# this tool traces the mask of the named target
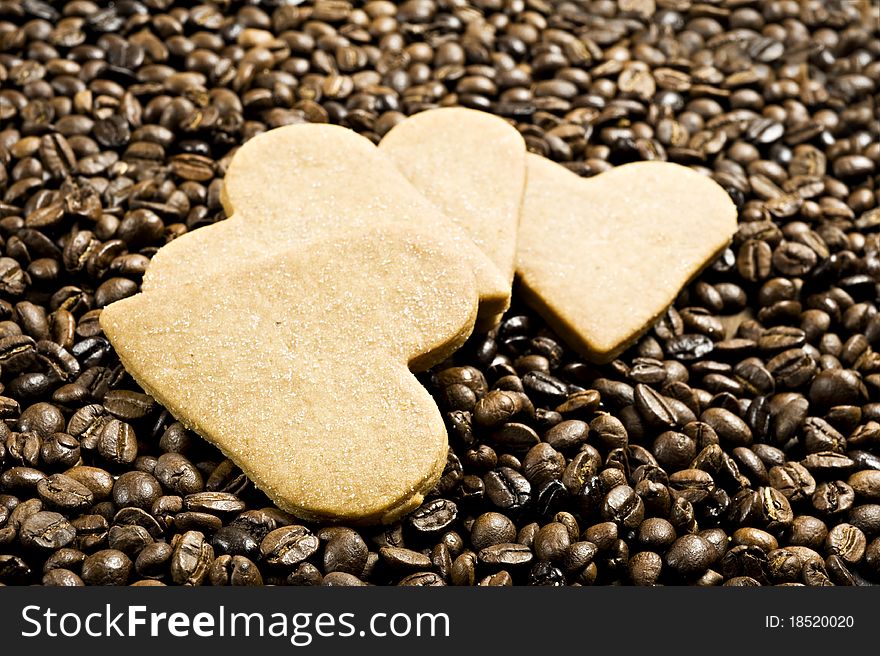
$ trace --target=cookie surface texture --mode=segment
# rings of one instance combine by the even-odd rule
[[[512,285],[514,271],[520,208],[525,182],[526,145],[520,133],[506,121],[488,113],[457,107],[425,110],[403,121],[390,130],[379,143],[379,149],[390,157],[403,175],[453,222],[460,226],[493,262],[501,275]],[[509,296],[497,302],[502,312],[509,306]],[[487,328],[494,322],[490,320],[480,327]]]
[[[474,270],[480,295],[480,316],[494,317],[510,295],[510,283],[471,239],[410,184],[389,159],[367,139],[343,127],[320,124],[284,126],[259,135],[244,144],[232,158],[224,182],[222,201],[229,218],[179,237],[161,249],[152,260],[143,280],[144,291],[211,276],[225,268],[273,256],[300,242],[344,230],[386,226],[407,226],[441,235],[453,250],[447,256],[460,259]]]

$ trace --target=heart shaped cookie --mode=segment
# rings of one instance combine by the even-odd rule
[[[378,226],[413,226],[444,236],[453,249],[448,256],[463,260],[475,271],[480,297],[479,317],[494,317],[508,307],[511,283],[460,227],[456,226],[408,182],[389,159],[367,139],[343,127],[319,124],[284,126],[259,135],[244,144],[234,155],[224,180],[223,206],[231,218],[181,236],[161,249],[153,259],[142,282],[145,291],[206,277],[226,269],[280,253],[299,242],[344,230]]]
[[[520,206],[525,184],[526,145],[520,133],[506,121],[492,114],[459,107],[445,107],[421,112],[401,122],[386,134],[379,144],[379,150],[389,156],[403,175],[453,222],[460,226],[493,262],[499,271],[512,286],[514,273]],[[491,328],[501,316],[478,324],[477,328]]]
[[[453,246],[445,238],[399,227],[380,226],[364,230],[350,230],[295,244],[284,252],[233,267],[193,283],[161,286],[107,306],[99,321],[129,373],[180,421],[220,448],[280,507],[302,518],[359,522],[390,521],[418,506],[442,473],[447,457],[446,428],[434,400],[409,370],[424,370],[449,356],[470,334],[477,311],[476,283],[470,266],[449,254]]]
[[[516,267],[524,297],[570,345],[595,362],[609,362],[651,326],[675,299],[681,289],[726,247],[737,228],[737,210],[726,192],[716,182],[686,167],[664,162],[638,162],[617,167],[587,180],[548,159],[531,154],[527,158],[527,185],[522,207]]]

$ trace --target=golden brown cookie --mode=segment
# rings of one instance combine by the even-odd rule
[[[682,288],[726,248],[737,228],[737,210],[726,192],[711,179],[683,166],[662,162],[638,162],[617,167],[588,180],[547,159],[530,154],[527,158],[527,183],[521,215],[517,268],[524,298],[536,308],[561,336],[586,357],[599,363],[610,361],[648,329],[674,300]]]
[[[383,226],[370,229],[348,230],[295,244],[283,252],[232,267],[195,282],[163,285],[107,306],[101,314],[100,323],[132,377],[186,426],[200,434],[230,457],[279,507],[303,518],[357,522],[390,521],[418,506],[440,476],[446,462],[447,441],[445,425],[433,399],[413,375],[448,357],[470,334],[478,308],[474,273],[465,262],[449,255],[450,244],[441,237],[398,227]]]

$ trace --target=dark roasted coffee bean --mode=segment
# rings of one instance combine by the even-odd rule
[[[189,511],[210,513],[222,515],[228,513],[240,512],[246,509],[246,504],[239,499],[236,495],[230,493],[209,491],[207,492],[199,492],[188,495],[184,498],[184,508]]]
[[[813,507],[820,513],[824,515],[832,515],[840,513],[844,513],[852,507],[855,499],[855,494],[852,487],[842,481],[823,481],[816,486],[816,489],[811,498]]]
[[[523,459],[522,466],[522,473],[530,483],[539,487],[551,480],[558,479],[563,475],[565,466],[565,458],[549,444],[545,442],[536,445],[530,449]]]
[[[644,517],[644,503],[631,487],[624,485],[618,485],[607,493],[602,503],[601,512],[604,519],[615,522],[626,528],[635,529],[640,525]]]
[[[576,448],[587,441],[590,429],[590,425],[580,420],[568,420],[558,423],[546,433],[544,437],[544,441],[557,450],[563,450]]]
[[[335,532],[325,547],[323,559],[325,573],[339,571],[355,575],[360,575],[367,563],[368,553],[368,547],[358,533],[350,529],[341,529]]]
[[[673,470],[685,467],[696,457],[696,442],[686,434],[672,431],[665,431],[656,438],[652,447],[652,451],[657,460],[663,467]]]
[[[676,424],[676,417],[673,410],[670,406],[668,399],[646,385],[639,384],[635,387],[634,398],[634,406],[639,415],[646,424],[659,428],[673,428]]]
[[[507,422],[492,434],[492,441],[497,445],[518,451],[523,451],[528,449],[540,442],[540,438],[534,429],[525,424],[514,422]]]
[[[739,545],[733,547],[725,554],[720,563],[722,573],[729,579],[745,576],[752,578],[760,584],[765,584],[769,582],[769,560],[767,555],[760,547],[753,545]]]
[[[478,401],[474,409],[474,419],[479,426],[492,427],[497,426],[511,419],[522,412],[527,412],[530,406],[526,397],[520,393],[497,390],[492,390]]]
[[[104,425],[97,442],[97,449],[102,457],[114,464],[125,465],[133,463],[137,455],[138,448],[136,435],[131,425],[125,422],[115,419],[111,419]]]
[[[178,453],[163,453],[158,459],[153,474],[163,486],[167,488],[170,492],[184,496],[202,491],[204,486],[202,476],[198,469],[185,457]]]
[[[90,466],[81,465],[71,468],[64,472],[67,476],[75,480],[85,486],[93,495],[96,500],[103,500],[109,498],[113,490],[114,482],[113,476],[108,472],[102,469]]]
[[[70,544],[76,535],[76,530],[61,514],[54,512],[41,511],[29,516],[23,522],[19,530],[19,538],[23,546],[27,549],[56,550]]]
[[[627,566],[630,579],[634,585],[644,586],[655,585],[659,579],[662,571],[663,563],[662,557],[657,553],[649,551],[635,553],[630,559]]]
[[[558,522],[551,522],[540,529],[535,537],[533,546],[535,553],[539,560],[556,562],[562,560],[566,554],[570,544],[570,536],[567,528],[562,524]]]
[[[666,555],[666,564],[674,571],[683,577],[690,578],[703,573],[711,564],[714,558],[714,550],[706,539],[697,535],[686,535],[677,539],[670,547]]]
[[[213,547],[205,540],[204,535],[197,531],[190,531],[178,535],[172,543],[173,551],[170,560],[170,572],[173,582],[179,585],[199,585],[205,580],[214,557]]]
[[[54,474],[38,482],[36,489],[38,494],[47,507],[71,513],[81,512],[91,506],[94,500],[94,496],[87,486],[64,474]]]
[[[530,371],[522,377],[523,386],[526,392],[540,402],[555,405],[564,401],[568,392],[568,388],[566,384],[549,374],[539,371]]]
[[[380,558],[392,569],[405,571],[410,570],[427,569],[431,567],[432,563],[430,558],[421,552],[399,547],[382,547],[379,552]]]
[[[90,555],[83,561],[81,577],[87,585],[124,585],[128,582],[132,569],[132,563],[128,556],[118,550],[110,549],[104,549]]]
[[[478,554],[479,561],[489,566],[512,567],[521,566],[530,563],[535,556],[527,546],[515,543],[500,543],[480,550]]]
[[[267,534],[262,540],[260,546],[261,557],[267,564],[275,566],[293,566],[307,559],[318,550],[319,546],[318,538],[303,526],[291,525],[276,529]]]
[[[638,541],[647,548],[656,550],[661,553],[673,543],[677,537],[675,529],[667,520],[658,517],[646,518],[639,527],[638,532]]]
[[[112,493],[114,503],[121,508],[131,506],[147,510],[151,508],[152,504],[162,496],[162,490],[160,484],[155,477],[147,473],[138,471],[128,471],[119,476],[114,483]]]
[[[135,558],[145,547],[153,542],[153,540],[148,531],[142,527],[135,525],[128,525],[126,526],[112,526],[108,533],[108,547],[119,550],[133,558]]]
[[[215,532],[211,539],[211,544],[216,554],[223,554],[247,556],[249,558],[254,558],[259,556],[259,542],[247,532],[239,528],[232,526],[226,526]]]
[[[742,419],[733,413],[722,408],[709,408],[700,415],[700,420],[710,426],[718,436],[723,444],[735,447],[745,447],[751,445],[753,438],[750,427]]]
[[[49,467],[66,468],[75,465],[80,459],[80,442],[68,434],[61,432],[57,432],[42,443],[40,454],[43,462]]]
[[[125,390],[111,390],[105,396],[103,400],[103,404],[107,411],[122,420],[129,421],[143,418],[155,407],[155,403],[152,398],[144,394]]]
[[[525,506],[531,499],[531,486],[525,477],[509,467],[501,467],[486,474],[484,480],[487,496],[493,505],[499,508],[511,511],[517,510]]]
[[[144,547],[138,554],[137,558],[134,563],[135,570],[140,576],[149,578],[161,576],[168,571],[169,563],[171,556],[174,551],[167,542],[152,542]]]
[[[880,471],[874,470],[863,470],[854,473],[848,478],[847,482],[855,494],[862,500],[874,502],[880,501]]]
[[[825,542],[826,549],[830,554],[839,556],[845,562],[852,565],[860,563],[864,556],[867,544],[864,533],[859,529],[849,524],[844,523],[837,525],[830,530]]]
[[[803,349],[797,348],[787,350],[772,358],[767,364],[767,369],[773,376],[778,387],[793,389],[809,383],[816,373],[816,363]]]
[[[811,402],[821,407],[828,407],[840,405],[851,405],[857,402],[860,394],[860,387],[861,381],[855,372],[845,369],[833,369],[819,372],[813,380],[809,392],[809,397]]]
[[[409,517],[409,525],[419,533],[429,534],[444,531],[454,523],[458,516],[458,509],[455,503],[446,499],[435,499],[424,504],[413,512]]]

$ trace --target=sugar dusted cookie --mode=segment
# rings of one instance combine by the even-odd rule
[[[432,109],[419,113],[401,122],[385,135],[378,148],[391,158],[402,174],[453,222],[460,226],[492,261],[509,283],[513,281],[520,206],[525,183],[526,145],[519,132],[506,121],[492,114],[458,107]]]
[[[297,243],[280,253],[232,266],[201,281],[161,286],[107,306],[99,322],[129,373],[179,420],[221,449],[280,507],[302,518],[362,522],[390,521],[418,506],[440,476],[446,462],[447,440],[445,425],[432,398],[409,370],[423,370],[451,355],[469,336],[477,313],[476,279],[468,264],[450,254],[451,244],[441,236],[385,226],[364,230],[348,230]]]
[[[592,361],[607,362],[614,358],[654,323],[687,284],[728,245],[736,229],[737,210],[725,191],[714,181],[686,167],[664,162],[637,162],[617,167],[588,180],[547,159],[530,154],[527,158],[527,185],[522,207],[517,264],[523,295],[571,345]]]

